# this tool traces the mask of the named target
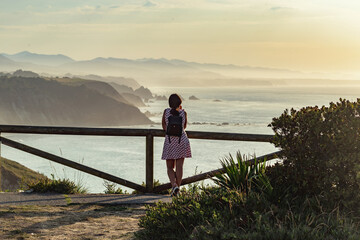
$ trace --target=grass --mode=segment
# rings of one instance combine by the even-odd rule
[[[83,187],[82,183],[81,185],[77,184],[69,179],[66,178],[62,179],[55,179],[54,175],[52,175],[52,179],[47,178],[39,179],[41,180],[35,182],[29,183],[27,187],[37,193],[44,193],[51,192],[55,193],[72,194],[83,194],[87,193],[87,189]]]

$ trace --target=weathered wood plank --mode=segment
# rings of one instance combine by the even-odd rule
[[[154,163],[153,138],[154,137],[150,134],[146,136],[146,191],[150,193],[153,192],[154,174]]]
[[[211,178],[218,174],[221,174],[225,172],[224,168],[219,168],[221,169],[218,169],[207,172],[193,176],[186,178],[185,177],[182,181],[182,185],[184,185],[199,181],[206,179]],[[264,161],[264,160],[268,161],[277,158],[277,157],[281,152],[282,151],[278,151],[273,153],[264,155],[256,158],[257,159],[251,159],[247,161],[251,164],[255,164],[255,161],[260,162]],[[164,190],[172,188],[170,183],[166,183],[161,185],[154,188],[154,192],[160,192]]]
[[[13,141],[0,136],[4,144],[45,158],[59,163],[117,183],[144,192],[158,192],[164,189],[170,188],[170,184],[166,184],[153,188],[153,179],[154,175],[153,168],[153,137],[165,137],[165,132],[160,129],[138,129],[116,128],[100,128],[78,127],[63,127],[41,126],[11,125],[0,125],[0,133],[14,133],[37,134],[70,135],[112,136],[146,136],[146,188],[139,185],[85,166],[71,161],[42,151]],[[274,135],[254,134],[228,133],[212,132],[187,131],[188,138],[199,139],[218,140],[241,141],[270,142]],[[187,184],[205,179],[213,176],[216,174],[221,173],[221,169],[217,169],[209,172],[183,179],[183,184]]]
[[[155,137],[165,137],[165,132],[160,129],[137,129],[115,128],[97,128],[75,127],[57,127],[35,126],[9,125],[0,125],[0,132],[11,133],[21,133],[44,134],[50,134],[73,135],[88,135],[115,136],[146,136],[150,134]],[[200,139],[219,140],[242,141],[270,142],[274,135],[256,134],[228,133],[212,132],[190,131],[186,131],[189,138]]]
[[[98,177],[114,182],[133,189],[143,192],[145,191],[145,188],[142,186],[134,183],[115,176],[109,174],[86,166],[78,163],[46,152],[17,142],[11,140],[0,136],[0,140],[2,144],[6,145],[31,154],[41,157],[75,169],[79,170]]]

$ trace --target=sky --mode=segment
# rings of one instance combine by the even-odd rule
[[[280,68],[305,71],[360,73],[360,0],[274,0],[270,1],[262,0],[119,0],[0,0],[0,52],[11,54],[23,51],[28,51],[43,54],[64,54],[76,60],[82,60],[100,57],[110,57],[136,59],[143,58],[156,58],[179,59],[204,63],[216,63]]]

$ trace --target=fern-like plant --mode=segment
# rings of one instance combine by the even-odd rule
[[[223,187],[229,189],[236,189],[247,194],[249,192],[253,185],[258,189],[269,191],[272,192],[272,187],[270,183],[265,174],[265,161],[260,163],[257,162],[255,157],[255,163],[251,163],[248,159],[244,160],[244,159],[239,151],[236,154],[236,162],[230,153],[228,157],[224,157],[220,162],[225,171],[223,174],[217,174],[213,180],[218,186]]]

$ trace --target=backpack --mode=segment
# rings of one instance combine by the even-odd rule
[[[168,123],[166,132],[166,136],[167,134],[169,138],[169,142],[171,143],[170,136],[178,136],[179,138],[179,144],[180,142],[183,130],[182,123],[182,118],[183,117],[179,116],[170,115],[168,118]]]

